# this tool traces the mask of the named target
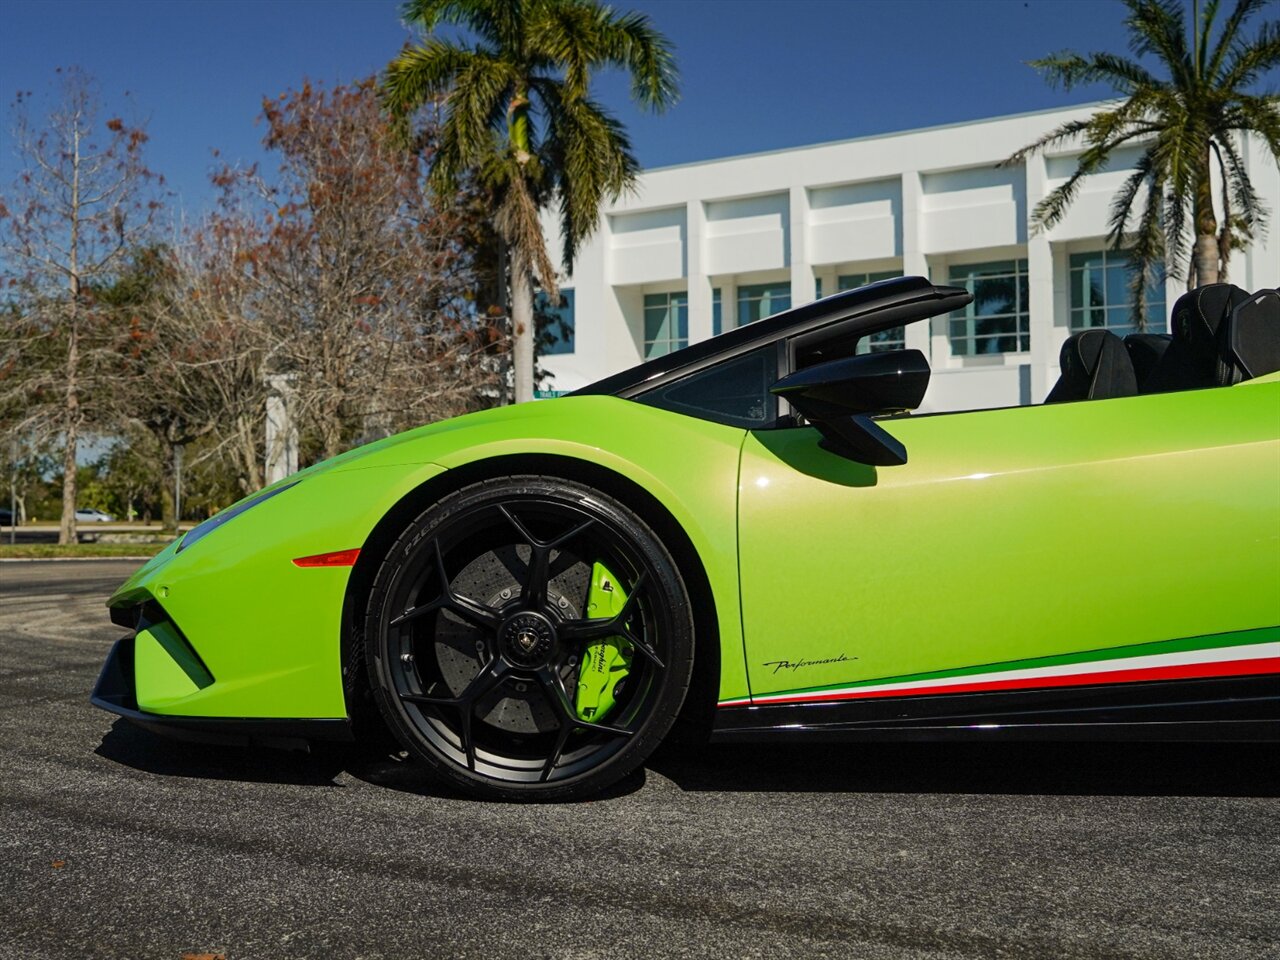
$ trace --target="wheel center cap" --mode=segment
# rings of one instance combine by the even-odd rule
[[[555,634],[550,622],[538,613],[522,612],[511,617],[501,628],[500,635],[502,650],[507,659],[514,664],[521,666],[538,666],[547,662],[554,648]]]

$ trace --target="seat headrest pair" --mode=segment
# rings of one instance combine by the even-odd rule
[[[1070,337],[1064,342],[1060,355],[1061,376],[1044,401],[1048,403],[1133,396],[1138,392],[1133,365],[1123,341],[1111,331],[1099,328],[1082,331]]]

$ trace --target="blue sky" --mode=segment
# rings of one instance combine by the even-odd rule
[[[1122,8],[1116,0],[636,0],[615,5],[646,11],[675,44],[682,75],[682,101],[662,117],[640,114],[630,103],[621,77],[600,77],[599,95],[628,124],[642,165],[657,166],[1090,101],[1107,95],[1103,88],[1056,91],[1047,87],[1024,61],[1062,48],[1123,50]],[[182,209],[194,216],[209,203],[206,179],[215,146],[225,159],[247,163],[261,159],[262,126],[254,121],[261,101],[304,80],[353,80],[379,70],[410,35],[400,23],[397,0],[0,0],[0,97],[7,108],[17,90],[48,91],[57,66],[81,65],[99,80],[107,105],[117,105],[124,91],[132,93],[133,116],[148,120],[150,164],[167,178]],[[8,184],[15,169],[6,138],[0,157],[0,183]]]

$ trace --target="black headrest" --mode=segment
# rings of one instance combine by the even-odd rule
[[[1218,331],[1219,350],[1218,381],[1220,385],[1229,385],[1280,370],[1280,291],[1263,289],[1236,306]]]
[[[1218,331],[1233,309],[1248,298],[1248,293],[1231,284],[1211,284],[1186,293],[1175,302],[1171,318],[1172,342],[1148,382],[1144,383],[1143,392],[1164,392],[1218,386],[1218,364],[1219,360]]]
[[[1139,334],[1128,334],[1123,341],[1133,366],[1139,392],[1146,392],[1148,382],[1169,346],[1172,338],[1166,334]]]
[[[1108,329],[1090,329],[1069,337],[1063,345],[1060,355],[1061,376],[1046,399],[1047,403],[1132,396],[1137,394],[1137,383],[1132,364],[1122,340]]]

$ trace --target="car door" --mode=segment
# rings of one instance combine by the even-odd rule
[[[747,435],[741,457],[739,527],[744,640],[752,697],[755,702],[796,702],[1087,682],[1103,683],[1261,671],[1248,665],[1276,645],[1280,615],[1280,385],[1275,376],[1226,388],[1128,398],[901,418],[880,422],[907,447],[909,463],[896,467],[869,467],[821,450],[813,427],[755,430]]]

